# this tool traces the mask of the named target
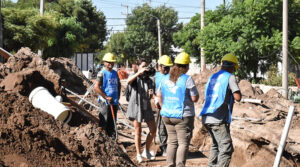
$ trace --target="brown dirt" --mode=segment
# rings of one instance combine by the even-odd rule
[[[0,162],[0,166],[136,166],[136,153],[134,143],[134,131],[119,122],[118,127],[120,144],[108,137],[102,129],[77,112],[76,108],[72,107],[73,115],[72,119],[68,125],[55,120],[53,116],[33,107],[28,100],[28,93],[37,86],[45,86],[53,96],[62,93],[61,87],[64,80],[68,82],[64,86],[81,95],[85,93],[90,83],[71,60],[64,58],[51,58],[43,60],[27,48],[23,48],[6,63],[0,65]],[[281,162],[281,166],[300,166],[300,144],[299,134],[300,118],[299,113],[300,107],[283,98],[279,93],[272,89],[265,94],[258,88],[253,88],[248,81],[242,80],[239,84],[244,98],[254,98],[263,100],[263,104],[241,103],[235,103],[233,111],[234,120],[231,125],[231,132],[235,151],[232,158],[231,166],[271,166],[274,160],[289,106],[295,105],[295,111],[286,146]],[[193,76],[200,94],[200,99],[196,105],[195,127],[186,166],[207,166],[211,141],[210,137],[202,125],[201,118],[197,117],[202,107],[204,100],[204,86],[210,76],[219,69],[209,70]],[[165,166],[166,158],[160,156],[154,161],[146,161],[137,166]],[[93,92],[88,101],[96,102]],[[119,110],[118,118],[126,120]],[[89,110],[93,115],[97,115],[99,111]],[[143,131],[147,131],[147,125],[142,123]],[[124,145],[127,153],[123,152],[120,146]],[[146,137],[142,138],[143,147]],[[121,102],[126,103],[122,95]],[[85,104],[86,109],[90,107]]]
[[[70,123],[71,126],[55,120],[54,117],[32,106],[28,99],[28,93],[37,86],[45,86],[53,95],[60,94],[61,90],[60,88],[62,78],[68,81],[67,87],[72,90],[80,94],[86,91],[86,88],[89,84],[77,67],[69,59],[55,58],[51,58],[46,61],[38,57],[27,48],[23,48],[13,57],[9,58],[8,62],[0,66],[1,73],[0,78],[1,91],[0,96],[0,166],[136,166],[114,140],[106,136],[105,132],[97,125],[86,122],[88,121],[77,122],[73,120],[84,120],[80,114],[73,109],[74,114]]]

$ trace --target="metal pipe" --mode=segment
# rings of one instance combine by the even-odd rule
[[[262,100],[258,99],[242,99],[241,102],[245,102],[254,103],[261,104],[262,102]]]
[[[288,135],[291,123],[293,114],[294,112],[294,106],[290,106],[287,118],[285,124],[282,134],[281,138],[280,143],[277,150],[278,150],[276,155],[273,167],[278,167],[280,163],[281,158],[283,150],[285,146],[287,135]]]
[[[92,103],[84,99],[77,94],[66,88],[62,86],[63,90],[64,88],[65,90],[79,98],[85,102],[91,105],[97,109],[99,109],[99,107]]]
[[[94,82],[90,87],[82,98],[84,99],[85,99],[88,94],[94,89],[94,86],[96,82]],[[84,101],[82,99],[77,103],[80,104]]]
[[[261,121],[265,119],[259,119],[247,117],[244,118],[232,116],[232,119],[240,120],[244,120],[257,121]]]

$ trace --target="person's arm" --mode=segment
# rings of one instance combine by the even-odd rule
[[[231,90],[233,93],[234,100],[239,102],[240,101],[242,96],[235,77],[234,75],[231,75],[229,79],[229,86]]]
[[[162,94],[160,90],[160,87],[157,91],[157,93],[156,97],[158,98],[158,102],[159,106],[162,106],[163,103]]]
[[[237,91],[233,93],[234,100],[239,101],[237,102],[241,101],[241,98],[242,96],[240,91]]]
[[[191,99],[194,103],[198,101],[199,99],[199,95],[195,96],[191,96]]]
[[[142,75],[144,72],[145,71],[149,69],[146,67],[145,67],[143,68],[133,75],[128,78],[127,83],[128,84],[132,84],[134,80],[135,81],[136,80],[138,76]]]
[[[190,92],[190,96],[193,103],[194,101],[194,103],[198,101],[199,99],[199,93],[195,84],[192,78],[193,77],[189,77],[187,81],[187,88]]]
[[[100,72],[101,73],[99,77],[98,75],[97,78],[94,88],[94,89],[96,92],[110,103],[113,101],[112,97],[107,96],[103,91],[101,88],[103,83],[103,74],[104,73]]]

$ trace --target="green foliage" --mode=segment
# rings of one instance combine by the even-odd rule
[[[67,18],[63,17],[59,19],[59,25],[55,30],[55,37],[51,40],[48,41],[49,47],[47,47],[44,51],[43,57],[69,57],[73,56],[74,50],[79,46],[79,42],[82,38],[84,30],[79,22],[77,22],[75,17],[69,17]]]
[[[103,46],[103,42],[106,38],[106,30],[105,26],[106,22],[103,12],[97,11],[93,5],[91,0],[45,0],[45,11],[43,16],[40,15],[39,10],[39,0],[20,0],[15,4],[13,3],[2,9],[2,13],[4,22],[4,46],[8,51],[15,52],[22,47],[29,47],[35,52],[39,49],[43,49],[43,57],[71,57],[75,51],[93,52],[97,49],[101,49]]]
[[[137,59],[135,58],[137,57],[131,56],[126,47],[126,42],[125,33],[123,32],[118,32],[116,33],[111,35],[109,42],[106,45],[104,50],[100,52],[99,56],[98,54],[98,59],[101,60],[104,54],[108,52],[111,52],[115,54],[116,56],[117,63],[122,64],[124,64],[126,60],[129,60],[129,62],[132,62]]]
[[[4,22],[4,45],[7,50],[16,52],[20,48],[26,46],[36,50],[40,47],[47,47],[47,41],[52,38],[53,31],[52,30],[56,27],[55,22],[52,18],[52,16],[47,14],[43,16],[38,15],[38,10],[28,9],[29,10],[24,10],[8,8],[4,8],[2,11]]]
[[[205,51],[206,63],[219,64],[221,59],[225,54],[230,52],[235,54],[238,58],[240,67],[238,73],[239,77],[244,78],[250,77],[250,73],[253,72],[255,81],[257,79],[256,75],[259,71],[263,73],[267,72],[271,64],[274,64],[281,60],[280,54],[281,50],[282,26],[282,1],[266,0],[239,0],[231,2],[233,3],[227,8],[222,5],[214,11],[207,11],[205,15],[205,22],[206,26],[203,30],[199,31],[199,23],[200,19],[198,14],[193,17],[199,21],[197,22],[192,19],[181,31],[174,35],[174,40],[177,45],[183,48],[187,52],[193,55],[199,55],[201,46]],[[299,1],[289,1],[289,39],[293,41],[289,49],[292,55],[299,55],[297,49],[298,43],[296,38],[300,33],[300,12],[299,14],[300,8]],[[195,30],[197,34],[195,36]]]
[[[274,86],[282,86],[282,74],[278,75],[277,67],[275,65],[271,65],[269,71],[267,73],[268,79],[264,80],[261,81],[262,84]],[[288,85],[291,86],[296,86],[295,79],[294,79],[296,75],[293,73],[289,73],[288,76]]]
[[[61,13],[66,17],[75,17],[77,22],[81,23],[81,25],[84,30],[82,36],[83,37],[81,41],[79,41],[80,46],[76,50],[76,51],[87,52],[94,52],[98,49],[102,49],[103,45],[103,43],[106,39],[107,32],[106,31],[106,22],[105,17],[103,12],[99,11],[98,12],[95,6],[94,7],[91,0],[58,0],[58,3],[54,3],[52,4],[52,8],[54,8]]]
[[[199,39],[197,39],[197,37],[200,32],[200,23],[201,17],[200,19],[200,14],[196,14],[196,15],[192,17],[190,22],[186,25],[183,28],[173,35],[174,42],[176,46],[178,46],[182,48],[188,53],[193,56],[197,57],[197,61],[200,62],[199,58],[200,52],[200,46]],[[224,5],[222,5],[216,8],[218,9],[214,11],[209,10],[205,12],[205,20],[206,24],[209,23],[215,23],[220,21],[223,17],[223,16],[227,15],[228,11],[226,9]]]
[[[178,18],[177,13],[174,9],[165,7],[166,6],[162,6],[155,8],[151,8],[149,5],[145,4],[137,7],[132,10],[132,14],[127,18],[126,22],[127,26],[125,38],[126,38],[126,42],[125,47],[128,53],[132,56],[140,58],[145,58],[150,60],[158,58],[158,37],[157,22],[157,18],[160,20],[161,34],[162,54],[170,54],[172,53],[170,49],[173,42],[172,36],[174,32],[176,32],[181,26],[177,24]]]
[[[200,15],[198,14],[195,15],[197,16],[192,17],[191,22],[186,25],[179,31],[173,35],[174,42],[176,46],[178,46],[182,47],[185,51],[191,55],[199,55],[200,51],[199,44],[196,39],[198,31],[199,33],[200,31]]]
[[[14,7],[16,4],[10,0],[1,0],[1,8]]]

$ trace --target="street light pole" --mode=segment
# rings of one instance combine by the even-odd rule
[[[283,0],[283,23],[282,28],[283,26],[282,35],[282,53],[283,57],[282,68],[282,87],[284,91],[283,92],[283,97],[287,99],[288,93],[288,0]]]
[[[161,44],[161,34],[160,25],[160,21],[157,17],[157,23],[158,33],[158,37],[159,51],[159,59],[162,55]]]
[[[44,12],[44,0],[40,0],[40,15],[43,16]],[[41,47],[38,51],[38,55],[41,56],[42,56],[43,52],[42,48]]]
[[[1,11],[2,5],[2,0],[0,0],[0,47],[4,48],[3,47],[3,32],[2,17]]]

